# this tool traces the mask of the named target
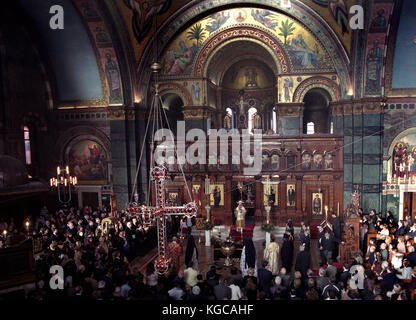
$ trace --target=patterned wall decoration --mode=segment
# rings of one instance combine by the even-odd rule
[[[97,57],[97,62],[101,63],[102,70],[104,70],[108,95],[108,104],[113,105],[122,104],[124,100],[123,97],[123,91],[119,65],[114,47],[109,33],[99,12],[96,8],[94,2],[91,0],[74,0],[73,2],[82,16],[89,30],[91,41],[95,44]]]
[[[388,156],[390,147],[394,139],[406,130],[416,127],[416,118],[415,114],[416,104],[409,99],[405,99],[405,101],[397,102],[388,102],[384,109],[384,122],[383,145],[384,155]]]
[[[223,37],[219,38],[215,38],[215,35],[228,28],[243,27],[251,26],[261,30],[267,30],[271,35],[280,40],[292,63],[294,70],[301,71],[311,71],[332,69],[332,64],[327,53],[321,44],[314,38],[312,34],[296,21],[282,14],[263,9],[255,8],[239,8],[217,12],[197,22],[178,35],[165,51],[162,59],[163,73],[172,75],[183,74],[190,74],[193,60],[201,48],[206,51],[205,45],[213,41],[210,39],[217,39],[216,46],[220,42],[225,41]],[[243,35],[235,31],[234,34],[228,35],[228,37]],[[198,62],[195,74],[199,74],[200,67]],[[227,37],[227,33],[223,36]],[[206,55],[205,51],[202,55]]]
[[[383,94],[384,90],[384,67],[386,59],[385,54],[385,48],[387,41],[388,34],[393,8],[393,3],[388,0],[379,0],[374,3],[369,28],[364,68],[364,78],[365,96],[379,96]]]
[[[333,81],[332,76],[332,78],[319,76],[319,77],[314,76],[316,77],[311,77],[306,79],[301,83],[298,86],[295,90],[293,96],[293,102],[302,102],[305,95],[310,89],[315,88],[322,88],[326,89],[331,96],[332,101],[337,101],[341,99],[341,94],[340,89],[337,83]]]

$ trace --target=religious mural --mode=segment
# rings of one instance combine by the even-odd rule
[[[342,40],[347,51],[350,51],[351,39],[352,33],[349,24],[349,19],[348,21],[350,7],[356,4],[356,0],[310,0],[309,2],[310,6],[320,14],[331,26]]]
[[[278,207],[278,184],[271,184],[269,187],[269,191],[266,184],[264,184],[263,187],[263,200],[264,206]]]
[[[401,139],[394,147],[392,154],[392,165],[391,165],[393,178],[405,178],[405,176],[409,177],[409,175],[416,175],[416,133],[407,136]]]
[[[167,201],[169,206],[178,206],[180,205],[179,200],[179,193],[177,192],[168,192],[168,197]]]
[[[132,25],[133,30],[136,38],[138,42],[141,42],[149,33],[152,27],[153,21],[153,16],[162,14],[168,11],[173,0],[123,0],[126,6],[133,12]]]
[[[78,179],[80,183],[87,182],[93,183],[94,182],[100,183],[98,182],[106,183],[108,174],[108,160],[106,152],[102,146],[96,142],[91,140],[83,140],[71,146],[68,153],[68,162],[72,172]]]
[[[311,168],[312,158],[310,154],[308,153],[304,153],[302,156],[302,162],[301,166],[303,170],[310,170]]]
[[[313,155],[313,160],[314,168],[319,170],[322,169],[323,169],[323,158],[322,154],[317,153]]]
[[[262,89],[274,87],[276,81],[274,76],[269,67],[255,59],[250,59],[248,60],[244,60],[236,63],[231,66],[224,75],[223,79],[222,84],[225,88],[234,89]]]
[[[295,70],[309,70],[332,69],[332,65],[328,56],[323,48],[315,39],[312,34],[295,21],[282,14],[259,8],[238,8],[217,12],[201,20],[190,27],[180,34],[166,49],[162,59],[162,73],[167,75],[190,74],[193,60],[199,48],[203,46],[210,35],[231,26],[235,26],[239,24],[249,24],[267,29],[281,40],[291,58],[292,63]],[[255,87],[254,77],[256,73],[252,70],[245,71],[249,79],[248,84],[249,87]]]
[[[105,74],[108,91],[108,103],[111,105],[123,103],[123,94],[121,78],[117,58],[111,38],[104,23],[94,7],[94,3],[86,0],[77,0],[73,2],[78,8],[78,9],[84,17],[90,32],[95,42],[99,56],[102,68]]]
[[[333,156],[330,152],[326,153],[324,157],[325,161],[325,169],[331,169],[335,168],[333,166]]]
[[[312,214],[315,215],[322,215],[323,211],[323,194],[321,193],[312,193]]]
[[[382,72],[384,62],[383,59],[386,42],[387,27],[389,23],[391,10],[393,9],[392,3],[382,3],[374,3],[374,5],[370,22],[370,27],[367,40],[367,48],[364,69],[365,67],[365,95],[375,96],[381,94],[384,83]]]
[[[210,206],[215,208],[224,206],[224,185],[222,184],[211,184],[210,187]]]
[[[201,185],[199,184],[192,184],[192,195],[193,199],[198,206],[201,206],[201,193],[200,195],[201,189]]]
[[[288,184],[287,187],[287,207],[294,207],[296,204],[296,186],[293,184]]]
[[[289,76],[282,75],[278,77],[278,98],[279,102],[296,102],[296,99],[299,93],[299,91],[297,95],[296,93],[299,89],[301,85],[306,83],[308,79],[312,78],[314,75],[305,75],[299,76],[301,75]],[[327,73],[318,75],[323,79],[327,78],[329,83],[335,85],[339,85],[339,78],[335,74],[331,73]],[[313,84],[317,87],[321,87],[322,85],[317,83],[318,79]],[[336,95],[335,88],[330,88],[334,91],[333,94]],[[329,88],[323,87],[327,90]],[[306,88],[302,88],[301,92],[302,90]]]
[[[271,158],[271,166],[272,170],[276,170],[275,171],[279,170],[279,155],[277,154],[273,154]]]

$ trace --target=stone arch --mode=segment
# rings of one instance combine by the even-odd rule
[[[243,40],[253,41],[267,50],[275,62],[278,73],[289,73],[292,69],[289,58],[286,53],[281,42],[266,32],[257,28],[246,26],[244,27],[238,27],[230,28],[214,35],[211,39],[208,40],[198,53],[193,66],[193,75],[196,77],[206,77],[208,67],[211,60],[219,50],[230,43]]]
[[[172,82],[164,82],[166,83],[161,83],[158,88],[159,95],[165,94],[168,93],[172,93],[177,95],[181,98],[184,103],[185,106],[188,106],[193,105],[193,100],[190,94],[187,89],[183,86],[179,84]],[[155,94],[156,93],[153,89],[150,95],[150,101],[153,101],[153,98]]]
[[[322,88],[326,90],[330,95],[333,102],[341,100],[341,92],[339,86],[334,82],[326,77],[316,76],[317,77],[312,77],[305,80],[297,87],[293,95],[293,102],[299,103],[302,102],[307,92],[314,88]]]
[[[239,0],[232,5],[237,6],[252,6],[259,5],[267,8],[271,10],[276,10],[301,23],[314,35],[315,39],[327,48],[327,52],[339,77],[342,89],[342,97],[347,97],[348,88],[351,81],[348,71],[348,67],[350,60],[348,53],[335,31],[323,19],[319,14],[310,7],[298,2],[292,2],[291,8],[284,8],[277,2],[273,0]],[[220,11],[228,8],[228,6],[220,1],[204,0],[198,3],[190,2],[182,7],[169,17],[160,28],[157,33],[152,35],[142,53],[142,57],[150,57],[154,42],[157,38],[162,52],[164,47],[168,45],[178,31],[183,29],[188,21],[196,21],[199,16],[202,20],[207,14],[207,9]],[[140,61],[137,70],[137,85],[138,95],[147,97],[148,86],[140,84],[143,83],[149,83],[150,73],[145,71],[150,63],[149,58],[145,58]],[[141,102],[146,103],[146,101]]]

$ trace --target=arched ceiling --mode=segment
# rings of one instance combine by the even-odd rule
[[[131,39],[135,39],[134,43],[134,47],[136,58],[140,58],[147,43],[150,39],[153,23],[150,13],[159,12],[158,19],[159,23],[166,22],[170,17],[183,11],[200,1],[186,0],[159,0],[155,1],[145,0],[117,0],[121,11],[128,26]],[[356,4],[356,0],[291,0],[292,3],[305,6],[316,12],[322,19],[327,26],[332,29],[348,52],[349,52],[351,47],[352,31],[347,23],[349,8]],[[285,1],[283,0],[245,0],[237,1],[213,0],[204,5],[206,11],[218,6],[228,4],[232,5],[245,4],[249,4],[254,5],[259,4],[266,5],[270,4],[276,7],[283,6]]]
[[[277,12],[256,7],[241,7],[239,8],[222,10],[214,13],[196,22],[175,36],[174,40],[165,49],[161,59],[162,67],[162,74],[170,75],[191,74],[194,60],[201,48],[211,45],[210,42],[217,34],[224,30],[232,29],[238,27],[242,28],[251,27],[261,31],[280,42],[283,49],[289,57],[293,70],[302,71],[333,70],[333,66],[330,58],[327,52],[328,48],[324,47],[307,28],[295,20],[286,15]],[[234,51],[234,55],[240,54],[238,51]],[[232,58],[232,55],[226,58]],[[235,36],[238,36],[238,31]]]
[[[26,15],[30,17],[39,34],[43,52],[47,54],[54,73],[57,89],[58,99],[63,101],[80,100],[99,99],[103,98],[103,93],[99,71],[94,50],[92,46],[84,25],[78,13],[70,0],[18,0],[18,2],[24,10]],[[59,5],[63,7],[64,11],[64,30],[52,30],[48,24],[52,16],[49,12],[52,5]]]
[[[231,89],[261,89],[274,88],[276,84],[276,78],[273,73],[271,69],[265,63],[260,60],[256,58],[247,59],[241,60],[235,63],[228,68],[224,75],[223,79],[220,85],[224,88]]]
[[[396,41],[393,66],[392,85],[392,89],[416,89],[416,62],[415,58],[416,54],[416,34],[415,30],[416,20],[416,1],[412,0],[404,0],[399,22],[398,32]]]
[[[208,77],[214,84],[218,85],[222,84],[222,80],[227,71],[241,61],[246,61],[255,60],[267,66],[268,73],[271,73],[270,78],[277,74],[277,69],[274,60],[267,51],[261,46],[253,42],[243,40],[230,43],[219,49],[211,60],[207,69],[208,71]]]

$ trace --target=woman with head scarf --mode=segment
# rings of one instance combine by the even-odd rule
[[[185,265],[187,266],[191,265],[193,269],[198,270],[198,257],[199,257],[197,248],[195,242],[193,235],[189,235],[187,241],[187,245],[185,255]]]
[[[240,262],[240,267],[242,274],[243,277],[247,275],[248,273],[248,269],[253,267],[254,271],[254,276],[257,277],[257,270],[256,255],[256,251],[251,237],[247,237],[244,241],[244,248],[243,246]]]

